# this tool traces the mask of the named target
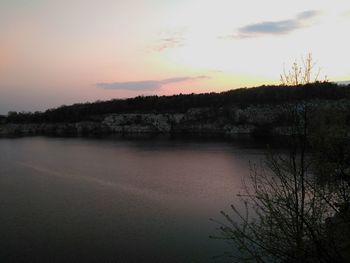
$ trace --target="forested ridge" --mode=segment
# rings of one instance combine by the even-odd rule
[[[167,96],[141,96],[125,99],[114,99],[106,101],[98,101],[90,103],[79,103],[68,106],[64,105],[57,108],[49,109],[43,112],[9,112],[8,116],[2,116],[2,123],[15,123],[74,122],[90,120],[98,120],[100,116],[112,113],[183,113],[192,108],[222,108],[229,107],[233,105],[244,108],[251,105],[260,105],[269,104],[274,105],[301,100],[310,100],[314,99],[325,100],[337,100],[350,98],[350,85],[339,85],[335,83],[327,82],[317,82],[304,85],[294,86],[264,86],[236,89],[219,93],[186,94],[182,94]]]

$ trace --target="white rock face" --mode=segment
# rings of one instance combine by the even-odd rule
[[[107,116],[102,122],[105,125],[112,131],[118,133],[145,133],[150,132],[167,133],[171,132],[173,125],[179,123],[184,116],[181,114],[137,114],[134,113],[130,114],[112,114]]]
[[[35,124],[31,123],[25,124],[0,123],[0,136],[15,136],[38,135],[42,134],[47,135],[56,135],[60,136],[71,135],[85,136],[94,135],[100,135],[112,133],[123,134],[160,133],[169,134],[183,133],[192,134],[214,134],[226,136],[230,136],[240,134],[249,134],[266,136],[267,134],[274,135],[291,135],[292,131],[288,123],[288,116],[292,109],[297,114],[303,110],[303,103],[298,104],[270,105],[253,105],[243,108],[236,106],[227,106],[220,108],[193,108],[184,113],[133,113],[111,114],[105,116],[101,116],[93,121],[85,121],[73,123],[43,123]],[[308,106],[315,116],[321,111],[334,111],[346,113],[350,111],[350,100],[344,100],[342,101],[317,101],[309,102]]]
[[[229,135],[244,134],[251,134],[255,127],[254,125],[226,125],[224,126],[225,134]]]
[[[176,113],[174,114],[111,114],[105,117],[102,123],[108,127],[113,133],[182,133],[197,133],[201,134],[206,133],[213,133],[230,135],[235,134],[247,134],[251,133],[255,126],[251,124],[240,124],[228,123],[228,120],[207,108],[197,108],[188,110],[185,114]],[[249,109],[249,114],[244,111],[238,111],[238,114],[245,114],[246,117],[259,116],[262,120],[264,116],[264,113],[257,115],[257,109]]]
[[[281,106],[276,106],[274,107],[269,105],[267,106],[252,106],[242,109],[236,109],[235,112],[234,118],[236,123],[256,124],[260,125],[263,124],[272,123],[276,118],[280,112],[281,108]]]

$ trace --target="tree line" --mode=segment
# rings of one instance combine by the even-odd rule
[[[335,83],[327,82],[317,82],[303,85],[292,86],[282,85],[261,86],[252,88],[242,88],[219,93],[186,94],[182,94],[167,96],[139,96],[127,99],[114,99],[106,101],[98,101],[91,103],[79,103],[68,106],[64,105],[57,108],[49,109],[43,112],[9,112],[7,116],[2,116],[1,122],[16,123],[32,123],[55,122],[72,122],[92,120],[99,120],[104,114],[117,113],[183,113],[192,108],[216,108],[230,106],[234,105],[240,107],[245,107],[250,105],[271,104],[271,105],[302,100],[320,99],[325,100],[337,100],[350,98],[350,85],[339,85]]]

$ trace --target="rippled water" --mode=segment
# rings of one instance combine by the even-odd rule
[[[256,162],[263,158],[263,148],[247,142],[204,141],[157,139],[136,139],[132,140],[32,137],[33,138],[0,139],[0,250],[1,262],[228,262],[225,258],[212,259],[230,249],[224,242],[208,239],[209,235],[215,234],[215,224],[208,218],[220,218],[219,210],[228,209],[230,204],[236,202],[235,195],[239,192],[242,177],[249,175],[249,160]]]

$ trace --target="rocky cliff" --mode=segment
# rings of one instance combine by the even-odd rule
[[[114,134],[203,134],[229,136],[233,136],[239,134],[250,134],[266,136],[269,135],[285,135],[289,133],[288,124],[286,121],[291,107],[298,110],[298,106],[302,110],[303,104],[300,103],[296,105],[279,104],[281,105],[258,105],[242,108],[235,106],[219,108],[196,108],[190,109],[184,113],[132,113],[112,114],[104,115],[97,121],[88,121],[72,123],[32,123],[20,124],[10,123],[0,124],[0,136],[54,135],[55,136],[88,136]],[[323,110],[335,110],[347,113],[350,112],[350,100],[333,102],[325,101],[318,101],[308,102],[308,107],[311,108],[314,114]]]

